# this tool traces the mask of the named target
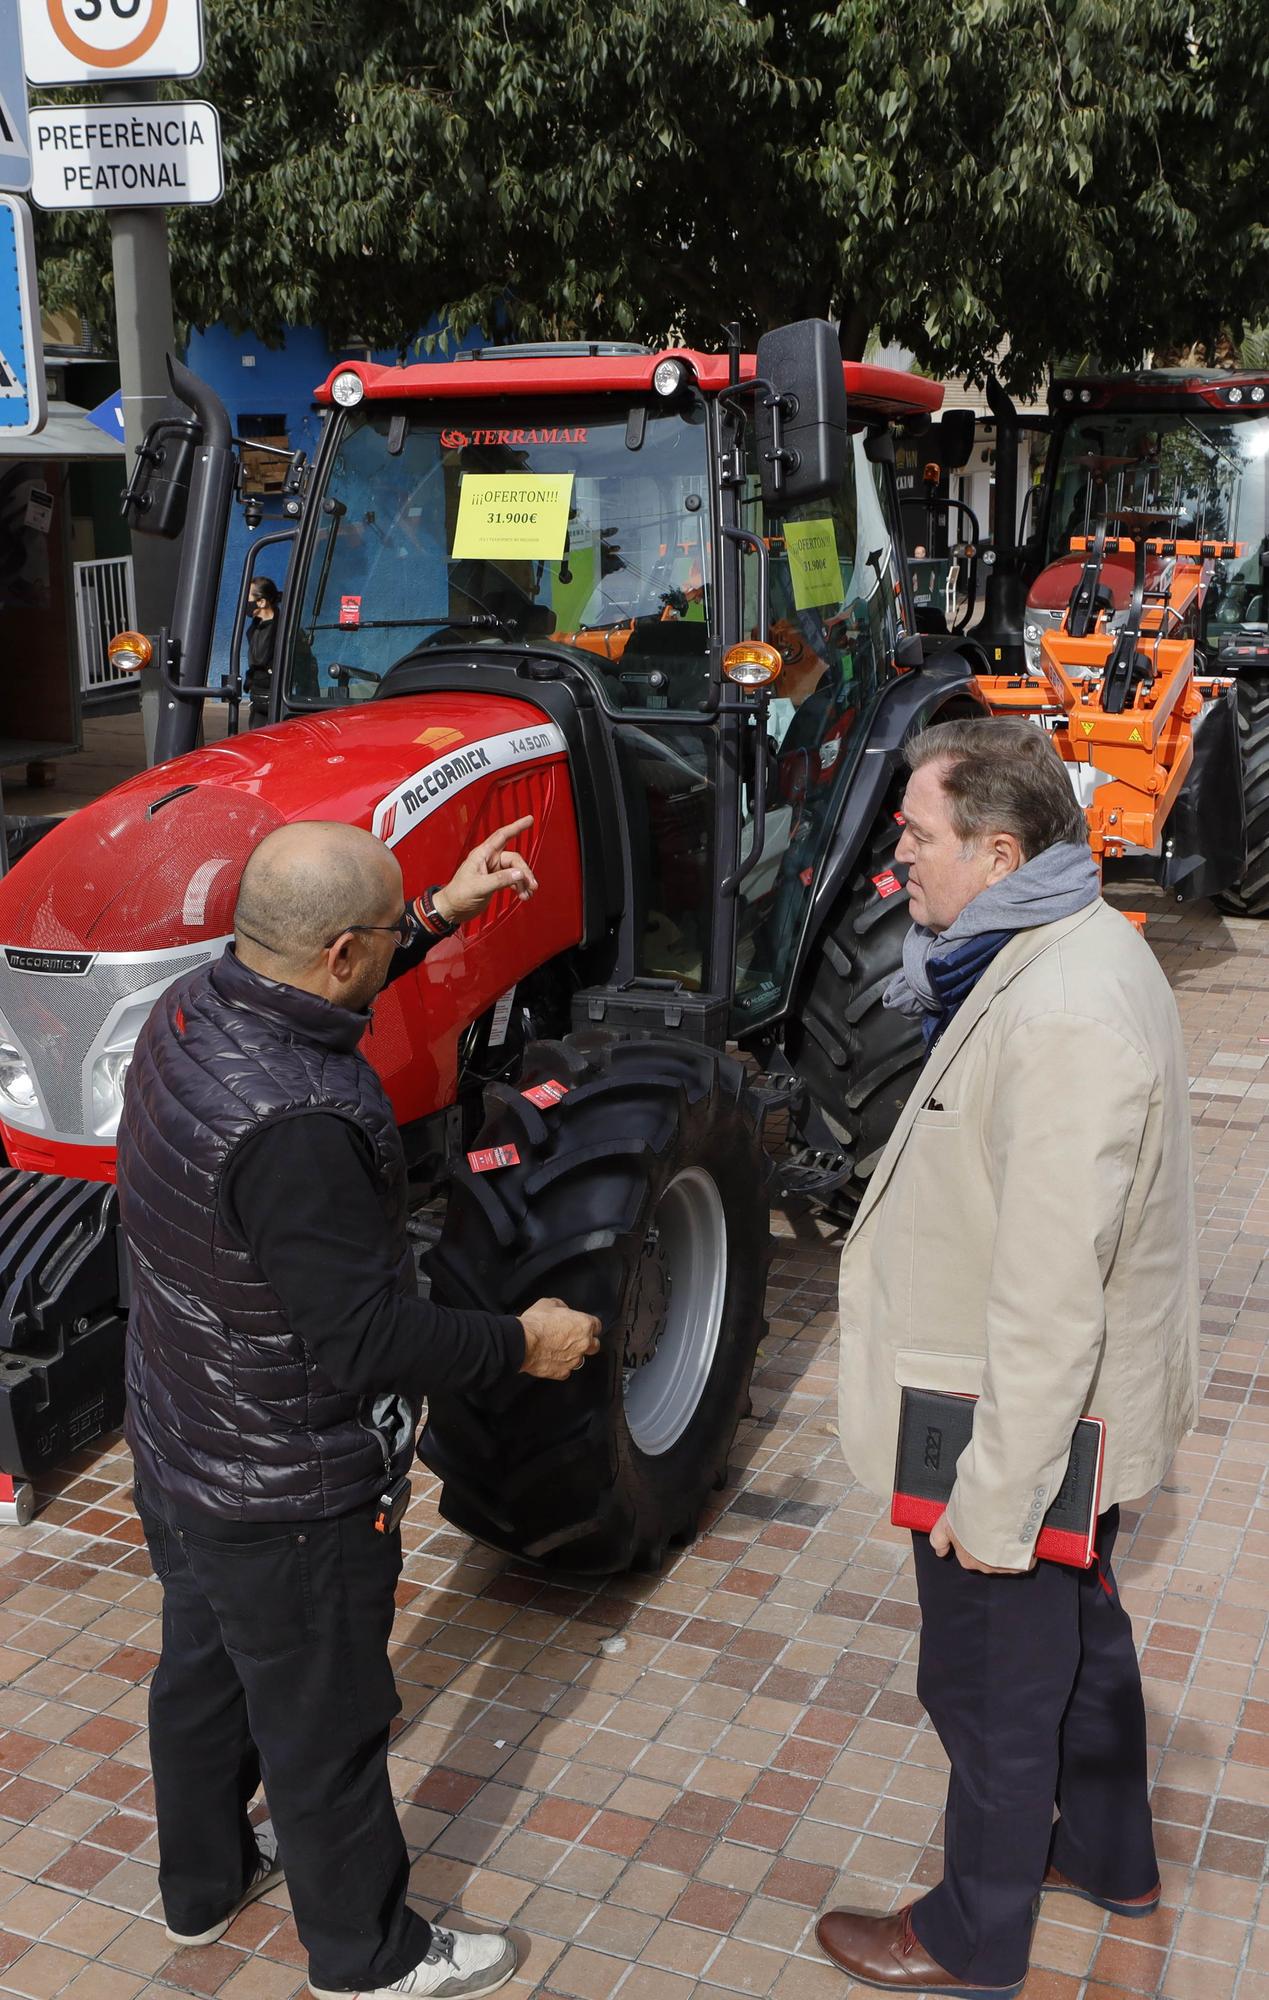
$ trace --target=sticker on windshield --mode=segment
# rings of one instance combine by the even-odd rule
[[[355,629],[360,627],[362,597],[358,595],[341,595],[338,624],[341,629]]]
[[[784,535],[795,607],[800,610],[840,603],[842,598],[842,578],[834,524],[831,518],[785,523]]]
[[[564,553],[574,477],[571,473],[548,475],[463,474],[451,559],[560,560]]]

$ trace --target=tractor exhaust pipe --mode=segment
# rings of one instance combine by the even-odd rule
[[[986,649],[994,673],[1019,674],[1026,671],[1023,631],[1025,619],[1026,587],[1021,571],[1017,539],[1017,462],[1020,431],[1016,406],[994,375],[988,377],[985,394],[996,424],[994,555],[985,587],[983,615],[969,633]]]
[[[207,686],[229,516],[236,480],[236,460],[229,418],[222,403],[209,386],[169,354],[167,364],[174,395],[192,412],[202,436],[195,447],[168,645],[167,671],[180,687],[201,688]],[[156,732],[155,759],[159,762],[191,751],[198,742],[202,703],[180,697],[164,687]]]

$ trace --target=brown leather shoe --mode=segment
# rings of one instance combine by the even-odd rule
[[[1089,1902],[1112,1913],[1132,1919],[1145,1918],[1158,1908],[1161,1898],[1161,1884],[1156,1884],[1153,1890],[1141,1897],[1130,1899],[1117,1899],[1100,1896],[1080,1886],[1049,1865],[1041,1886],[1043,1891],[1058,1891]]]
[[[974,1986],[956,1978],[935,1962],[919,1943],[906,1908],[889,1916],[843,1910],[830,1910],[817,1922],[816,1938],[826,1955],[855,1980],[886,1991],[956,1995],[962,2000],[1009,2000],[1021,1992],[1023,1980],[1007,1986]]]

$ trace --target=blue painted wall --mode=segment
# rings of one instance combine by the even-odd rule
[[[250,334],[239,335],[219,326],[192,335],[186,358],[187,365],[213,388],[224,404],[236,432],[241,417],[281,414],[292,449],[304,448],[313,457],[323,419],[313,407],[314,391],[344,354],[328,346],[324,334],[313,328],[290,329],[282,347],[272,350]],[[221,584],[218,623],[211,677],[217,681],[227,658],[242,570],[253,539],[285,525],[279,496],[263,497],[263,519],[258,530],[248,529],[240,506],[233,507]],[[283,585],[288,549],[281,547],[265,552],[257,571]],[[397,364],[396,350],[371,350],[371,360],[388,366]],[[480,345],[480,333],[473,328],[460,345],[464,348]],[[449,358],[420,354],[418,360]]]

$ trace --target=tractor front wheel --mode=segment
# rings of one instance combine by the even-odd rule
[[[591,1033],[529,1045],[518,1084],[489,1085],[478,1148],[512,1147],[519,1160],[482,1174],[462,1167],[453,1182],[442,1236],[428,1263],[437,1302],[517,1313],[541,1297],[557,1297],[601,1320],[601,1350],[565,1383],[517,1377],[484,1403],[450,1397],[430,1404],[419,1456],[442,1479],[441,1511],[454,1525],[503,1550],[560,1568],[595,1573],[659,1562],[668,1543],[689,1539],[709,1492],[723,1479],[762,1331],[768,1248],[768,1164],[742,1066],[715,1052],[675,1041]],[[523,1093],[542,1085],[565,1086],[559,1101],[536,1104]]]

